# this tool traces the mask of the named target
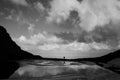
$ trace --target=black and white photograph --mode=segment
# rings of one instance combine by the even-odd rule
[[[120,0],[0,0],[0,80],[120,80]]]

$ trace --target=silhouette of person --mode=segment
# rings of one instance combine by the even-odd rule
[[[65,60],[65,55],[64,57],[63,55],[63,59]],[[62,62],[65,64],[65,62],[66,61]]]
[[[62,58],[65,59],[65,56]]]

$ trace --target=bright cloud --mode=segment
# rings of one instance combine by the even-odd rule
[[[45,8],[42,3],[39,2],[35,4],[35,7],[39,10],[40,10],[44,11],[45,9]]]
[[[12,17],[12,15],[8,15],[10,16],[5,17],[5,19],[10,20],[14,19]]]
[[[87,57],[91,54],[94,54],[91,56],[93,56],[97,55],[98,52],[94,52],[96,51],[103,50],[110,50],[110,47],[104,44],[98,43],[79,43],[75,41],[67,44],[62,43],[65,41],[63,40],[62,40],[53,35],[49,35],[47,32],[43,32],[43,33],[36,34],[32,36],[29,38],[28,38],[24,36],[22,36],[16,39],[14,39],[17,44],[18,42],[19,47],[20,45],[22,49],[29,51],[35,55],[39,55],[45,57],[61,58],[61,57],[65,56],[69,58],[74,58]],[[100,55],[99,53],[98,56],[99,55]]]
[[[17,41],[21,43],[21,42],[24,43],[35,45],[40,44],[49,44],[62,42],[63,41],[55,36],[51,35],[50,36],[47,32],[43,32],[43,33],[34,34],[33,36],[29,36],[31,37],[27,39],[26,37],[22,35],[22,36],[17,39]]]
[[[54,0],[49,4],[51,4],[51,8],[49,14],[48,18],[47,16],[47,21],[51,22],[54,21],[58,23],[60,23],[64,20],[67,20],[69,17],[70,13],[72,10],[76,10],[79,14],[79,17],[81,21],[79,24],[83,29],[87,31],[91,31],[97,26],[103,26],[110,23],[111,20],[113,22],[120,21],[120,15],[119,17],[120,12],[119,8],[120,6],[120,2],[117,0],[84,0],[81,2],[80,2],[76,0]]]
[[[29,4],[25,1],[27,0],[9,0],[12,2],[19,5],[27,6]]]
[[[34,26],[34,24],[30,24],[29,22],[29,25],[28,30],[31,35],[34,31],[35,24]]]
[[[40,45],[39,48],[41,50],[57,50],[55,51],[59,50],[64,51],[68,51],[66,50],[71,51],[72,50],[73,51],[77,51],[77,50],[85,52],[86,51],[88,51],[92,49],[100,50],[103,49],[110,49],[110,47],[104,44],[98,43],[88,43],[90,44],[84,43],[79,43],[75,41],[76,42],[74,42],[67,44],[52,44]]]
[[[57,21],[57,23],[60,23],[62,18],[65,20],[69,17],[70,11],[71,11],[75,9],[75,4],[76,6],[79,6],[78,2],[76,0],[54,0],[50,3],[51,4],[51,9],[50,8],[49,17],[47,17],[47,19],[48,21],[52,21],[54,20]],[[63,17],[61,18],[61,17]]]

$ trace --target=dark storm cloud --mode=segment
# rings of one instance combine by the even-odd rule
[[[111,25],[107,25],[106,27],[102,28],[96,28],[92,33],[93,35],[92,36],[94,41],[99,42],[104,42],[108,44],[109,45],[114,46],[118,46],[119,44],[119,38],[120,34],[114,29],[112,27],[110,28]],[[113,25],[113,27],[114,27],[114,26]]]
[[[2,15],[0,15],[0,25],[4,25],[4,26],[13,38],[13,36],[18,36],[18,35],[26,33],[27,28],[25,27],[29,27],[27,26],[29,25],[24,22],[26,20],[24,19],[28,20],[30,19],[27,19],[29,16],[27,15],[26,17],[24,13],[26,13],[28,8],[24,7],[25,6],[20,6],[13,3],[9,0],[0,0],[0,13],[2,13]]]
[[[60,33],[56,33],[53,35],[57,36],[57,37],[62,39],[68,42],[68,43],[76,41],[80,43],[87,43],[87,39],[84,37],[88,35],[88,33],[84,32],[80,33],[76,32],[62,32]]]
[[[35,22],[36,19],[40,17],[37,17],[41,15],[40,14],[34,7],[26,6],[28,7],[21,5],[23,6],[16,5],[9,2],[7,0],[3,1],[1,0],[0,5],[0,12],[1,12],[6,16],[4,17],[11,16],[15,19],[13,20],[15,20],[19,21],[17,20],[21,18],[22,19],[23,18],[31,22]],[[17,0],[15,1],[20,1],[18,0]],[[8,0],[10,1],[12,0]]]
[[[70,19],[79,19],[79,13],[76,11],[74,10],[70,12]]]
[[[74,33],[70,32],[62,32],[60,33],[56,33],[53,35],[57,36],[57,37],[69,42],[72,42],[76,40],[76,37]]]
[[[73,42],[76,41],[80,43],[90,43],[94,42],[99,43],[103,43],[108,45],[112,47],[117,47],[119,45],[119,41],[120,37],[119,38],[120,34],[117,32],[119,31],[117,31],[112,28],[110,28],[110,25],[106,25],[105,27],[98,27],[94,30],[92,32],[88,32],[84,31],[80,33],[76,32],[72,33],[74,32],[67,32],[55,33],[55,35],[59,38],[63,38],[61,39],[65,40],[69,42]]]
[[[80,27],[76,25],[80,25],[78,23],[79,21],[78,12],[74,10],[70,12],[70,15],[68,19],[64,21],[64,20],[59,24],[55,23],[53,24],[58,25],[58,27],[64,30],[72,30],[76,27]]]
[[[120,36],[117,31],[112,28],[110,28],[110,25],[106,25],[105,27],[97,27],[94,31],[85,33],[82,33],[84,34],[79,36],[80,38],[78,39],[80,43],[82,41],[80,40],[85,40],[86,43],[90,43],[93,42],[102,43],[106,44],[112,47],[117,47],[119,44],[119,36]]]
[[[0,0],[0,12],[2,12],[7,15],[8,14],[10,13],[11,9],[15,9],[15,6],[10,3],[6,2],[7,1]]]

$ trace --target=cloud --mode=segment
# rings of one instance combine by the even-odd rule
[[[52,22],[61,23],[63,21],[68,19],[71,11],[74,10],[78,12],[80,20],[79,26],[83,28],[81,29],[87,30],[85,31],[90,31],[94,30],[96,26],[103,26],[110,23],[112,20],[112,22],[116,22],[119,21],[120,23],[120,15],[119,17],[120,12],[118,8],[120,7],[120,2],[119,2],[116,0],[91,0],[93,1],[89,0],[84,0],[80,2],[77,0],[52,0],[50,4],[51,4],[51,8],[49,12],[48,11],[49,17],[48,15],[47,20],[48,22]]]
[[[9,16],[5,17],[5,19],[10,20],[14,19],[13,18],[12,15],[7,15]]]
[[[19,42],[17,41],[15,41],[22,49],[30,52],[35,55],[39,55],[43,57],[52,58],[63,58],[64,56],[69,59],[81,58],[94,57],[104,55],[106,54],[105,51],[110,50],[109,46],[105,45],[106,44],[91,43],[90,44],[84,43],[73,42],[68,44],[60,44],[54,43],[50,44],[52,43],[39,44],[38,42],[34,43],[34,40],[26,39],[25,37],[21,37],[20,39],[19,37]]]
[[[29,23],[29,25],[28,30],[31,35],[34,31],[35,24],[33,24]]]
[[[4,14],[4,12],[0,12],[0,16],[3,16]]]
[[[36,9],[39,10],[44,11],[45,9],[45,8],[42,3],[38,2],[35,4]]]
[[[30,38],[27,38],[24,36],[23,35],[21,36],[17,39],[16,40],[21,43],[29,44],[33,45],[37,45],[50,44],[58,43],[62,41],[62,40],[53,35],[50,35],[46,32],[42,32],[44,33],[33,34],[35,35],[30,36]]]
[[[81,42],[81,43],[76,41],[70,42],[72,43],[64,44],[64,40],[53,35],[49,34],[48,33],[44,31],[44,32],[36,34],[33,35],[28,38],[23,35],[22,34],[19,38],[15,38],[14,41],[15,41],[19,44],[32,46],[36,46],[39,50],[47,50],[54,49],[69,50],[77,50],[86,51],[92,49],[100,50],[101,49],[108,49],[111,47],[106,44],[93,42],[89,43],[85,43]],[[24,47],[26,47],[25,45]]]
[[[110,50],[110,47],[107,45],[99,43],[79,43],[75,41],[67,44],[62,43],[65,41],[63,40],[62,40],[53,35],[50,35],[46,32],[42,32],[44,33],[40,33],[32,35],[30,38],[28,38],[24,36],[23,35],[18,38],[14,39],[15,42],[23,49],[29,51],[33,54],[35,55],[39,55],[45,57],[49,57],[60,58],[64,56],[69,57],[67,58],[72,58],[77,57],[75,58],[86,57],[84,56],[88,57],[90,53],[91,54],[94,54],[90,56],[94,56],[97,55],[97,54],[95,51],[104,50]],[[99,55],[100,55],[102,54],[98,54]]]
[[[46,32],[41,33],[35,34],[31,36],[28,38],[26,36],[22,35],[20,37],[12,39],[24,50],[30,51],[33,50],[31,51],[36,51],[36,49],[39,53],[41,51],[40,48],[41,46],[43,46],[48,45],[46,46],[51,45],[55,46],[54,45],[54,44],[58,44],[63,42],[63,40],[59,38],[57,38],[57,37],[53,35],[50,35]],[[37,52],[33,53],[34,54]],[[44,47],[41,48],[42,49]]]
[[[19,42],[25,44],[29,44],[36,45],[36,42],[34,40],[28,39],[24,36],[22,35],[17,39],[18,41]]]
[[[60,20],[62,19],[66,20],[69,16],[71,10],[75,9],[74,5],[75,6],[76,5],[77,7],[78,3],[76,0],[54,0],[49,4],[51,4],[51,8],[49,13],[49,17],[47,17],[48,22],[49,21],[56,20],[58,23],[62,21]],[[59,4],[58,5],[58,3],[59,3]]]
[[[28,6],[28,4],[26,0],[9,0],[12,2],[19,5]]]

